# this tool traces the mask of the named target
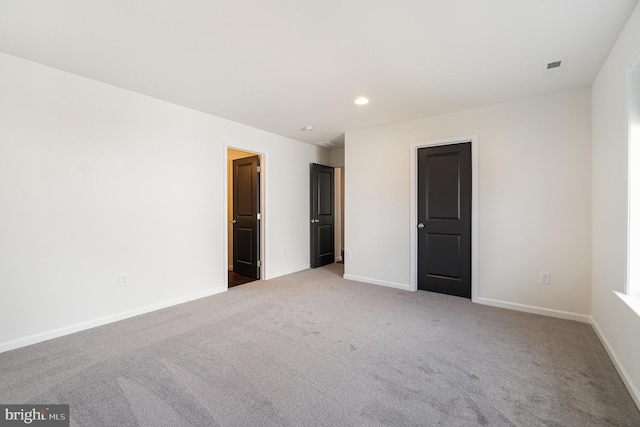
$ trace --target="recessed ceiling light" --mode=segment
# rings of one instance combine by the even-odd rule
[[[314,127],[310,125],[303,127],[303,131],[313,131],[314,129]]]
[[[368,104],[369,100],[367,98],[363,97],[359,97],[353,102],[358,105],[364,105]]]

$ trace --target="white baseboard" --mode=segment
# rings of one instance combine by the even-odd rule
[[[478,297],[472,301],[481,304],[535,314],[536,314],[563,319],[576,321],[584,323],[591,323],[591,317],[588,315],[539,307],[522,304],[503,301],[480,297]]]
[[[215,289],[188,295],[159,303],[122,312],[111,315],[101,317],[60,328],[32,335],[3,343],[0,343],[0,353],[12,350],[67,335],[126,319],[158,310],[221,293],[226,291],[226,288]]]
[[[351,280],[365,283],[388,287],[410,291],[412,290],[410,286],[411,285],[385,281],[363,277],[345,274],[344,273],[343,278],[347,280]]]
[[[473,302],[486,305],[546,316],[576,321],[584,323],[591,323],[591,317],[588,315],[527,305],[497,300],[486,298],[475,298]],[[346,274],[342,276],[344,279],[405,290],[412,291],[411,285],[374,279]]]
[[[264,280],[268,280],[283,276],[290,274],[297,273],[297,272],[309,269],[310,267],[309,265],[305,265],[303,266],[299,266],[294,268],[281,271],[274,274],[269,274],[269,276],[264,278]]]
[[[335,260],[337,262],[341,262],[343,260],[342,257],[343,256],[337,256]]]
[[[592,317],[591,324],[595,332],[605,349],[624,383],[639,410],[640,408],[640,391],[633,382],[624,367],[620,362],[618,357],[599,327],[596,321]]]

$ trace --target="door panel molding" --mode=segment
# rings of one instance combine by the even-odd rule
[[[447,234],[430,233],[426,236],[427,244],[429,248],[427,260],[426,273],[429,276],[442,278],[459,279],[461,275],[461,259],[460,255],[461,240],[460,236]],[[454,266],[453,263],[443,268],[444,260],[456,261]],[[437,246],[438,250],[431,250]]]
[[[478,134],[460,136],[416,142],[410,144],[410,219],[409,223],[410,237],[410,290],[417,291],[417,258],[418,254],[416,225],[418,216],[417,211],[418,156],[418,149],[422,148],[471,142],[472,189],[471,248],[471,298],[473,302],[478,302],[479,293],[478,270],[479,245],[478,234],[479,191],[478,168]]]
[[[456,203],[443,208],[442,205],[446,204],[447,194],[456,192],[458,196],[454,201],[459,202],[460,189],[458,186],[458,178],[457,173],[450,173],[454,167],[458,169],[460,161],[460,157],[459,153],[442,153],[440,154],[432,154],[427,157],[427,168],[429,176],[433,174],[438,175],[442,180],[446,179],[445,185],[441,182],[439,186],[432,186],[429,179],[428,191],[431,195],[431,199],[434,203],[429,203],[426,219],[430,220],[435,219],[460,219],[460,203]],[[420,147],[423,148],[432,148],[430,147]]]

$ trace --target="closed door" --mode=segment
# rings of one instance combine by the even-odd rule
[[[312,268],[318,267],[335,262],[334,243],[334,169],[330,167],[317,164],[311,164],[311,186],[310,190],[311,196],[310,210],[311,216],[310,220],[311,258],[310,263]]]
[[[260,217],[259,156],[254,156],[233,160],[233,217],[232,221],[233,231],[233,272],[256,279],[260,278],[259,242],[260,232]]]
[[[418,289],[471,298],[471,143],[463,143],[444,146],[422,148],[418,150],[418,222],[417,226],[418,240]]]

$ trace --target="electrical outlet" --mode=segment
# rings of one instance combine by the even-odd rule
[[[120,273],[119,278],[119,286],[121,287],[128,286],[130,283],[129,275],[126,273]]]
[[[550,283],[550,273],[548,272],[540,272],[539,275],[539,282],[540,284],[549,285]]]

